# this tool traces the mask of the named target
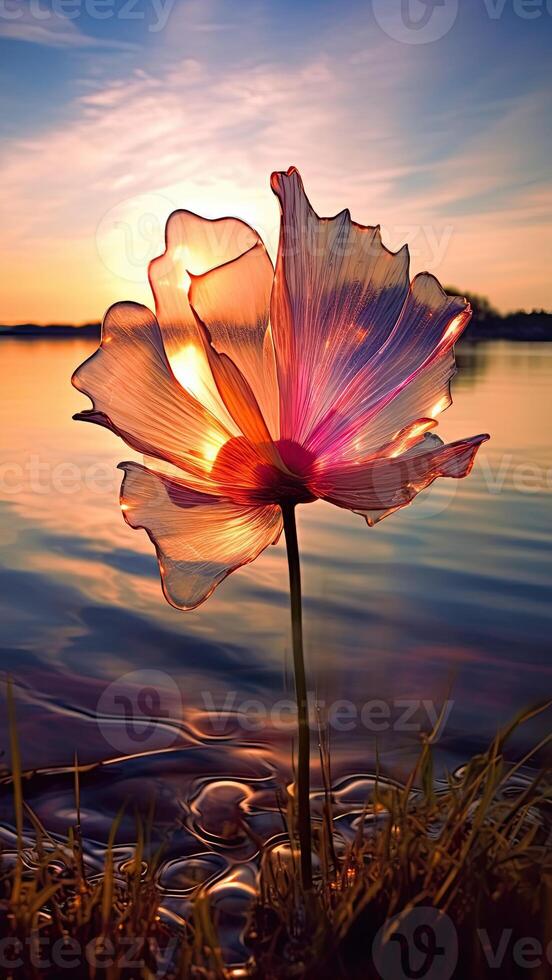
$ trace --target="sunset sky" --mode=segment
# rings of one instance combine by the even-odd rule
[[[2,0],[0,7],[0,56],[2,153],[0,158],[1,256],[0,322],[80,322],[99,319],[109,304],[122,298],[151,302],[146,276],[147,261],[163,250],[163,225],[170,211],[183,206],[209,216],[237,214],[256,226],[273,254],[277,243],[278,211],[268,183],[270,170],[298,166],[316,211],[327,215],[349,206],[357,221],[381,224],[385,243],[394,249],[409,240],[414,273],[427,267],[445,284],[486,294],[499,309],[552,307],[551,234],[549,53],[552,19],[544,1],[446,0],[432,12],[421,0],[410,0],[412,17],[429,16],[427,28],[409,29],[398,18],[400,0],[350,2],[270,0]]]

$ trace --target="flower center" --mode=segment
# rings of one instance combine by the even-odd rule
[[[311,502],[316,499],[308,487],[308,481],[314,461],[314,456],[293,440],[279,440],[275,443],[285,469],[259,459],[258,455],[244,437],[229,439],[220,450],[213,465],[212,474],[220,483],[222,491],[238,503],[302,503]]]

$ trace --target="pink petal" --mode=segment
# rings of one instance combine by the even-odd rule
[[[215,485],[210,475],[212,463],[220,449],[231,438],[228,430],[177,382],[168,363],[156,318],[147,308],[133,303],[119,303],[109,309],[104,320],[100,347],[75,373],[72,380],[75,387],[89,396],[95,407],[77,414],[77,419],[99,423],[111,429],[123,438],[127,444],[139,452],[165,461],[185,471],[196,485]]]
[[[271,333],[268,327],[270,302],[274,273],[272,264],[262,243],[258,242],[249,251],[239,257],[200,276],[193,276],[189,294],[190,303],[208,329],[213,345],[218,352],[228,355],[248,382],[274,440],[279,437],[279,408],[275,358]]]
[[[226,498],[200,493],[181,482],[153,472],[135,463],[124,463],[119,465],[125,473],[121,490],[121,504],[126,522],[132,527],[145,529],[156,548],[165,596],[172,605],[182,609],[191,609],[203,602],[224,578],[237,568],[254,560],[268,545],[277,541],[282,529],[281,509],[276,505],[256,506],[239,505]]]
[[[332,218],[320,219],[309,205],[298,172],[291,167],[287,173],[272,174],[272,187],[280,200],[282,223],[271,312],[280,387],[281,435],[310,447],[309,438],[321,421],[332,411],[336,401],[389,336],[396,322],[408,292],[408,250],[404,248],[394,255],[382,245],[379,229],[364,227],[352,222],[348,210]]]
[[[424,272],[414,279],[400,316],[393,330],[385,342],[342,392],[333,407],[311,436],[307,447],[324,459],[345,461],[374,452],[400,429],[422,417],[434,418],[450,404],[450,381],[455,372],[453,344],[469,321],[471,310],[465,299],[447,295],[433,276]]]
[[[461,478],[467,476],[471,469],[479,446],[489,438],[486,434],[445,445],[434,434],[427,434],[421,442],[407,452],[394,458],[380,458],[362,464],[328,465],[313,478],[310,485],[314,493],[332,503],[363,515],[371,525],[393,511],[408,504],[420,491],[427,487],[438,477]]]

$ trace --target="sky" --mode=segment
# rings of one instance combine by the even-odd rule
[[[182,206],[211,218],[232,213],[254,224],[274,256],[278,234],[278,208],[269,186],[270,171],[294,165],[301,171],[310,200],[319,214],[330,215],[348,206],[357,222],[381,225],[384,242],[394,250],[409,241],[413,274],[428,268],[446,285],[486,295],[499,310],[552,308],[552,278],[549,271],[552,219],[549,52],[552,35],[552,0],[364,0],[357,2],[295,0],[0,0],[0,323],[78,323],[99,320],[110,303],[130,299],[151,304],[146,263],[163,251],[164,222],[171,211]]]

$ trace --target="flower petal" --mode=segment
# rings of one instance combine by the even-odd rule
[[[394,254],[382,245],[379,228],[364,227],[352,222],[348,210],[332,218],[319,218],[310,205],[297,170],[290,168],[287,173],[273,173],[271,184],[281,203],[282,221],[276,273],[271,305],[271,320],[275,343],[280,391],[281,436],[309,446],[309,437],[359,371],[382,345],[392,331],[408,293],[409,283],[409,256],[406,247]]]
[[[248,252],[229,262],[199,276],[193,275],[189,293],[190,303],[208,329],[213,345],[218,352],[228,355],[249,383],[273,438],[279,437],[279,408],[275,356],[269,324],[270,299],[274,275],[273,266],[263,245],[259,240]]]
[[[394,458],[381,458],[361,464],[331,465],[322,470],[311,482],[311,489],[319,496],[338,506],[349,509],[366,516],[370,523],[407,504],[422,490],[427,487],[438,477],[463,478],[471,471],[478,447],[489,438],[486,434],[444,445],[438,437],[430,433],[418,444],[405,453]]]
[[[207,359],[218,391],[226,409],[241,431],[259,456],[267,462],[276,465],[281,464],[279,453],[269,431],[252,389],[247,380],[231,358],[226,353],[220,353],[213,347],[210,334],[203,322],[197,316],[197,325]]]
[[[254,560],[268,545],[277,541],[282,529],[281,509],[276,505],[256,506],[239,505],[226,498],[199,493],[182,482],[154,472],[135,463],[121,463],[120,467],[125,473],[121,490],[121,504],[126,522],[132,527],[145,529],[156,548],[165,596],[172,605],[182,609],[191,609],[203,602],[226,576],[239,567]]]
[[[165,231],[166,251],[150,263],[149,270],[150,285],[154,294],[158,319],[165,333],[164,339],[169,349],[173,339],[177,346],[181,339],[177,329],[194,325],[187,297],[189,284],[189,274],[198,275],[229,262],[251,249],[260,239],[256,232],[240,219],[228,217],[211,220],[185,210],[177,210],[169,216]]]
[[[447,295],[433,275],[424,272],[414,279],[400,316],[393,330],[385,342],[342,392],[330,412],[312,435],[308,448],[324,459],[345,461],[372,452],[392,438],[394,433],[421,417],[434,417],[450,405],[450,382],[456,370],[452,346],[469,321],[471,311],[466,299]]]
[[[230,433],[217,419],[178,383],[169,366],[156,317],[145,307],[129,302],[117,304],[109,309],[103,322],[100,348],[76,370],[72,380],[75,387],[90,397],[94,407],[78,414],[77,419],[95,422],[110,428],[123,438],[128,445],[140,452],[163,460],[183,470],[200,485],[210,482],[210,468],[221,447],[230,439]]]
[[[236,430],[229,419],[213,380],[188,299],[191,275],[199,275],[232,261],[248,251],[261,241],[257,233],[244,222],[231,216],[212,220],[180,209],[169,216],[166,228],[166,251],[149,264],[149,278],[155,301],[156,311],[169,361],[178,380],[236,434]]]

